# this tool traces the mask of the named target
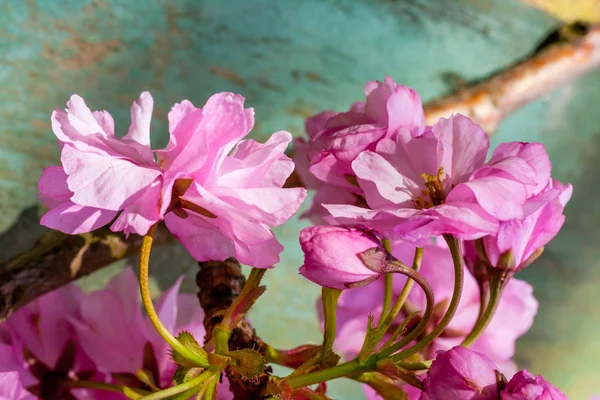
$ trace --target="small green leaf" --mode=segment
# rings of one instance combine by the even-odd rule
[[[177,384],[184,383],[198,376],[205,371],[203,368],[193,367],[193,368],[178,366],[173,376],[173,381]]]
[[[363,344],[358,357],[360,361],[364,361],[375,349],[382,337],[378,334],[378,330],[374,326],[374,318],[373,314],[368,314],[367,328]]]
[[[177,340],[183,344],[187,349],[194,353],[205,361],[207,365],[209,364],[208,357],[206,352],[195,339],[192,334],[186,331],[181,331],[177,337]],[[197,365],[191,362],[177,352],[173,350],[171,354],[173,359],[178,365],[190,368],[197,367]]]
[[[227,354],[232,360],[231,367],[238,373],[247,378],[254,378],[264,371],[266,363],[264,357],[258,352],[251,349],[243,349],[239,350],[231,351]]]

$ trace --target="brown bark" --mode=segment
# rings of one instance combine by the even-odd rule
[[[237,297],[246,283],[246,279],[243,274],[239,262],[233,258],[223,261],[200,262],[196,282],[199,289],[198,298],[205,313],[204,324],[206,330],[205,343],[211,339],[213,328],[221,322],[224,313]],[[266,367],[264,371],[255,378],[247,379],[228,368],[226,373],[230,383],[230,389],[234,395],[234,400],[255,399],[260,399],[267,386],[269,379],[270,367]],[[243,319],[232,332],[229,342],[229,350],[236,350],[248,348],[255,350],[264,355],[267,346],[257,335],[251,324]]]
[[[0,321],[16,310],[38,297],[62,286],[78,278],[93,272],[123,258],[137,253],[141,245],[141,237],[132,234],[127,240],[123,234],[111,232],[107,226],[94,232],[78,235],[68,235],[55,231],[49,231],[43,234],[29,251],[18,255],[0,264]],[[170,240],[172,236],[162,225],[156,232],[155,243],[159,244]]]
[[[516,110],[600,65],[600,25],[593,25],[577,22],[559,28],[548,35],[532,54],[512,65],[483,78],[459,88],[449,95],[439,98],[424,105],[427,123],[433,124],[442,117],[447,117],[455,113],[460,113],[469,117],[490,134],[496,130],[503,119]]]

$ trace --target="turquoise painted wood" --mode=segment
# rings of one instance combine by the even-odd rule
[[[154,144],[156,148],[166,144],[166,114],[173,103],[187,97],[199,106],[212,93],[225,90],[241,93],[256,110],[255,138],[264,139],[273,131],[284,129],[301,136],[304,117],[326,108],[343,109],[361,97],[363,82],[388,75],[418,90],[426,101],[449,90],[443,78],[450,71],[467,79],[478,78],[510,63],[529,52],[557,21],[517,0],[307,0],[300,2],[281,0],[130,1],[122,0],[3,0],[0,4],[0,231],[8,226],[22,208],[36,203],[35,184],[42,168],[57,159],[57,149],[50,130],[49,115],[54,107],[62,108],[71,93],[81,94],[92,108],[107,108],[115,117],[118,131],[126,132],[130,102],[143,90],[150,90],[155,98]],[[600,99],[600,73],[594,73],[519,111],[502,125],[494,140],[540,140],[549,147],[558,179],[574,182],[575,191],[564,232],[548,249],[542,261],[520,275],[534,284],[542,306],[532,332],[519,343],[519,361],[535,372],[542,372],[577,400],[600,390],[598,382],[600,347],[598,339],[600,266],[597,243],[600,211],[598,180],[600,118],[594,110]],[[318,290],[296,274],[302,260],[296,237],[305,222],[292,221],[276,231],[286,247],[281,264],[267,275],[268,291],[251,316],[261,335],[276,346],[287,347],[320,339],[314,308]],[[180,247],[174,246],[157,251],[152,261],[159,286],[164,287],[182,272],[193,273],[194,264]],[[360,387],[344,381],[331,384],[334,399],[362,399]],[[97,285],[102,278],[99,274],[85,281],[87,286]],[[178,267],[172,267],[172,257],[179,257]]]

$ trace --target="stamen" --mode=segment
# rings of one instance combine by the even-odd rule
[[[431,203],[427,202],[426,203],[429,207],[439,205],[444,203],[445,199],[445,195],[442,181],[444,177],[444,171],[443,167],[439,167],[436,175],[434,176],[426,174],[421,175],[425,181],[424,185],[426,189],[422,191],[423,194],[427,194],[431,201]]]

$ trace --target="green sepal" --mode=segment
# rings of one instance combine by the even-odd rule
[[[368,314],[367,328],[363,344],[358,357],[359,361],[364,361],[375,349],[381,339],[383,335],[379,333],[379,329],[374,327],[374,317],[372,314]]]
[[[190,368],[179,365],[176,370],[173,377],[173,381],[177,384],[184,383],[200,375],[204,370],[203,368],[195,367]]]
[[[186,331],[181,331],[177,337],[177,339],[181,344],[200,358],[204,361],[206,365],[209,365],[208,355],[206,352],[195,339],[192,334]],[[172,349],[171,355],[174,362],[181,366],[192,368],[197,367],[196,364],[188,360]]]
[[[242,349],[228,352],[227,356],[231,358],[232,361],[230,365],[231,368],[241,375],[247,378],[254,378],[263,372],[266,365],[266,359],[258,352],[251,349]]]

